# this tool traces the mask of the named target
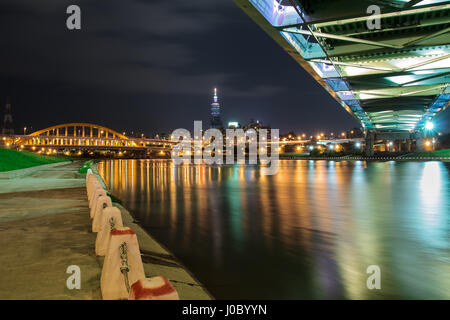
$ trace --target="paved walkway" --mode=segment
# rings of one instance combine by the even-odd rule
[[[92,233],[85,187],[85,176],[77,173],[81,162],[50,168],[43,168],[23,178],[0,181],[0,265],[2,266],[0,274],[0,299],[101,299],[99,284],[103,259],[96,256],[94,250],[96,234]],[[162,274],[172,280],[182,299],[208,299],[209,295],[172,256],[138,226],[133,224],[131,216],[124,208],[120,207],[125,225],[129,226],[136,231],[141,248],[144,265],[147,276]],[[68,290],[65,282],[69,276],[66,272],[69,265],[78,265],[81,270],[81,290]]]

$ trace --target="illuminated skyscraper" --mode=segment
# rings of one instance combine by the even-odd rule
[[[218,101],[217,88],[215,88],[214,91],[213,103],[211,105],[211,128],[218,128],[223,126],[222,123],[220,115],[220,105]]]
[[[6,134],[7,135],[12,134],[10,135],[14,134],[14,129],[13,125],[12,112],[11,105],[8,97],[6,101],[6,105],[3,124],[2,130],[2,134]]]

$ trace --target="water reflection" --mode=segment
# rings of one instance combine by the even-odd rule
[[[360,161],[281,161],[278,174],[274,176],[262,176],[258,166],[211,166],[197,165],[176,167],[168,160],[112,160],[100,163],[99,170],[113,194],[119,197],[146,229],[183,261],[217,298],[258,298],[315,299],[338,298],[364,299],[369,298],[450,298],[450,237],[450,205],[449,164],[438,162],[380,162],[368,163]],[[382,272],[382,290],[368,290],[366,286],[368,265],[379,265]]]

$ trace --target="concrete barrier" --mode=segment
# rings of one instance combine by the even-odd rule
[[[94,204],[100,196],[107,196],[106,192],[103,188],[99,187],[92,191],[92,195],[90,200],[89,203],[89,208],[91,208],[95,205]]]
[[[90,200],[93,194],[93,190],[95,190],[97,188],[101,188],[101,184],[99,183],[95,177],[94,178],[90,180],[87,186],[88,201],[89,200]]]
[[[129,228],[116,228],[111,230],[109,242],[103,266],[100,283],[102,296],[104,300],[128,299],[129,295],[127,285],[132,284],[141,279],[145,279],[145,275],[136,234]],[[125,260],[122,258],[121,251],[125,244]]]
[[[180,300],[177,292],[168,279],[162,276],[158,276],[150,278],[141,279],[135,282],[131,287],[128,300]]]
[[[101,214],[99,226],[100,226],[99,232],[97,234],[95,245],[95,249],[96,255],[101,256],[105,256],[107,251],[110,238],[110,231],[115,228],[119,229],[123,228],[123,224],[120,210],[115,207],[106,207]],[[111,219],[114,225],[112,229],[110,223]]]
[[[97,205],[100,199],[100,198],[104,197],[110,198],[109,199],[111,201],[107,202],[107,206],[112,206],[111,198],[110,197],[106,195],[106,191],[105,190],[105,194],[103,194],[98,197],[97,196],[97,201],[95,201],[90,209],[90,218],[93,219],[94,219],[98,210]],[[101,200],[106,201],[104,198]],[[100,190],[99,188],[98,190]]]
[[[92,219],[93,217],[92,226],[92,232],[96,233],[96,232],[100,231],[100,226],[101,218],[103,211],[106,207],[112,207],[111,197],[104,195],[106,196],[100,196],[94,204],[92,208],[91,209],[91,213],[93,210],[93,215],[91,214]]]
[[[91,207],[91,203],[93,195],[96,189],[102,189],[98,183],[93,181],[92,181],[88,187],[87,186],[87,191],[88,201],[89,207]]]
[[[91,169],[88,169],[86,173],[86,184],[88,181],[88,179],[90,175],[93,175],[93,173]]]
[[[94,174],[92,174],[88,175],[90,174],[86,175],[86,188],[88,192],[90,186],[96,178]]]
[[[89,187],[88,196],[89,205],[91,208],[92,202],[92,200],[95,193],[97,189],[103,190],[103,188],[101,186],[98,182],[93,182],[91,185],[90,189]]]
[[[88,178],[86,185],[86,189],[89,202],[90,201],[92,196],[92,190],[101,186],[100,184],[95,176],[96,175],[90,175]]]

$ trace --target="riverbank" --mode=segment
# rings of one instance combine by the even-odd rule
[[[424,152],[403,154],[400,155],[396,154],[380,154],[372,156],[354,155],[356,154],[339,155],[338,153],[334,154],[311,156],[307,154],[303,153],[288,153],[279,155],[280,160],[347,160],[370,161],[428,161],[432,160],[436,161],[450,161],[450,149],[443,149],[445,150],[440,150]]]
[[[2,268],[0,275],[0,299],[89,299],[101,299],[100,286],[100,277],[104,257],[97,257],[94,250],[96,234],[92,233],[85,184],[85,175],[78,172],[82,164],[81,160],[73,163],[62,163],[58,166],[41,166],[27,175],[17,178],[0,180],[0,246],[2,250],[0,261]],[[211,298],[185,269],[178,264],[167,251],[159,247],[157,243],[134,223],[128,211],[119,204],[115,204],[121,211],[124,224],[135,230],[142,250],[146,277],[161,274],[170,279],[179,293],[181,299],[206,299]],[[78,265],[81,271],[81,290],[69,290],[66,286],[66,280],[70,275],[65,272],[70,265]]]
[[[42,155],[30,152],[23,151],[19,151],[8,149],[0,148],[0,172],[3,172],[23,169],[25,168],[29,168],[46,164],[52,164],[60,162],[64,162],[72,159],[68,157],[58,156]]]
[[[24,177],[0,181],[0,246],[2,250],[0,261],[2,268],[0,275],[0,299],[101,299],[99,284],[101,271],[101,260],[96,257],[93,246],[96,236],[90,231],[89,210],[86,196],[84,175],[78,174],[81,161],[54,167],[43,166]],[[81,290],[69,290],[66,286],[67,277],[66,270],[69,265],[78,265],[81,270]]]

